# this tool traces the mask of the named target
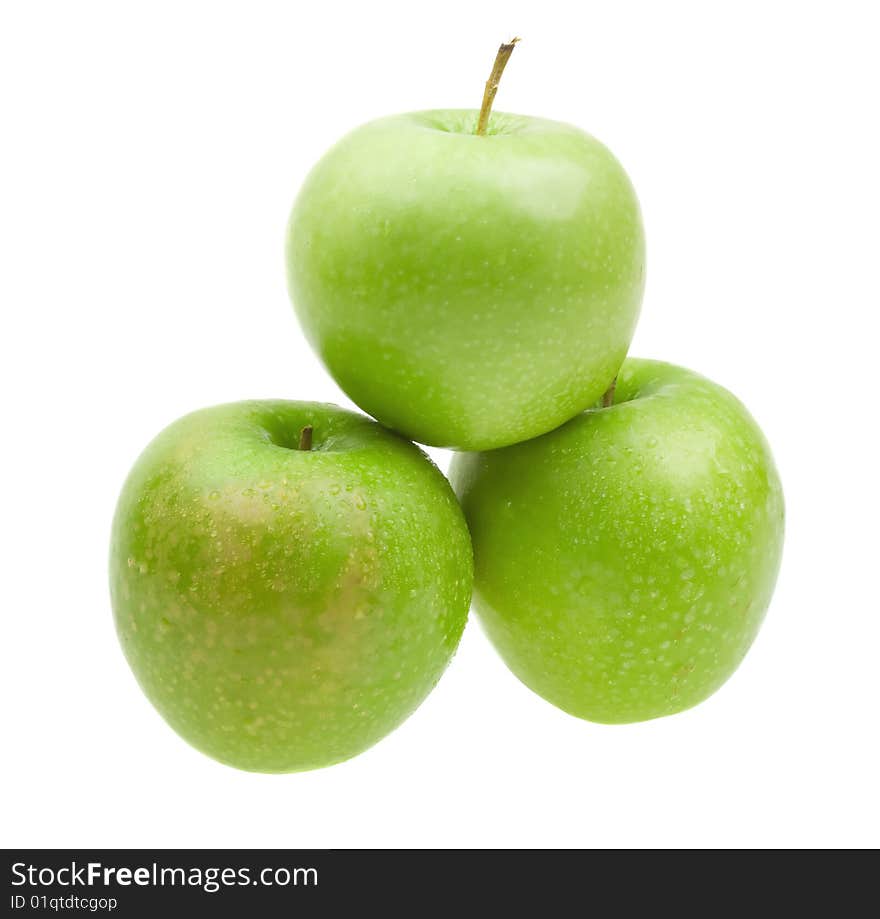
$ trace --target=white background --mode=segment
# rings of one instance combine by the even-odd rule
[[[878,725],[880,651],[877,360],[880,223],[877,26],[866,3],[496,3],[40,2],[4,3],[0,17],[0,238],[2,323],[2,570],[3,846],[400,846],[860,846],[880,844]],[[140,449],[162,427],[188,410],[221,401],[270,396],[346,402],[303,342],[285,292],[282,247],[288,208],[308,168],[337,137],[368,118],[407,109],[477,105],[498,42],[516,33],[523,37],[502,82],[496,108],[575,122],[608,143],[629,170],[643,204],[649,251],[648,290],[632,353],[685,364],[731,388],[750,406],[774,447],[787,495],[788,533],[781,577],[764,629],[742,668],[715,697],[688,713],[638,726],[600,727],[565,716],[510,676],[473,622],[438,689],[402,728],[356,760],[323,771],[289,776],[255,776],[217,765],[180,741],[143,698],[116,645],[105,578],[109,524],[119,486]]]

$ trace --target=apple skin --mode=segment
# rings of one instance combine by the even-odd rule
[[[305,334],[338,384],[354,402],[383,424],[425,444],[475,450],[500,447],[544,434],[589,406],[606,390],[626,355],[640,309],[644,282],[644,237],[637,197],[620,164],[603,145],[577,128],[550,120],[493,113],[486,136],[474,135],[477,111],[441,110],[395,116],[368,123],[346,136],[319,161],[304,183],[291,214],[286,243],[289,290]]]
[[[331,405],[304,402],[254,401],[217,406],[190,414],[165,429],[142,453],[124,485],[113,522],[110,571],[115,624],[125,655],[142,689],[167,722],[194,747],[228,765],[259,772],[289,772],[327,766],[364,751],[400,724],[428,695],[453,655],[466,621],[472,584],[472,552],[466,524],[448,482],[420,450],[367,418]],[[314,426],[312,450],[295,450],[301,428]]]
[[[660,362],[630,359],[623,364],[613,406],[589,410],[543,437],[496,452],[456,455],[450,475],[471,529],[475,556],[474,608],[487,634],[514,674],[534,691],[568,713],[596,722],[617,723],[645,720],[678,712],[704,700],[732,675],[757,635],[774,587],[783,547],[784,509],[781,485],[766,441],[746,409],[728,391],[690,371]]]

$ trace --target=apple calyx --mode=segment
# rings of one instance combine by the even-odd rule
[[[310,424],[301,428],[299,439],[298,449],[302,451],[310,451],[312,447],[312,442],[313,428]]]
[[[497,53],[491,73],[485,85],[484,93],[476,130],[478,136],[485,135],[492,106],[502,74],[517,42],[521,41],[518,37],[514,37],[508,42],[501,44]]]

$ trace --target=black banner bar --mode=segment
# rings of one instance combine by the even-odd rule
[[[641,914],[644,909],[676,915],[714,915],[720,908],[764,911],[772,907],[788,911],[801,902],[818,915],[865,915],[876,911],[875,879],[880,863],[876,852],[818,851],[672,851],[616,850],[597,851],[375,850],[5,850],[5,915],[26,917],[55,915],[152,916],[169,909],[172,915],[196,916],[230,912],[237,915],[327,915],[330,907],[402,909],[402,913],[415,916],[426,910],[467,908],[475,891],[499,908],[515,905],[517,915],[532,911],[541,916],[581,913],[608,916]]]

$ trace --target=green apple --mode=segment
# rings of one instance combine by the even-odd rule
[[[630,181],[614,156],[598,141],[571,125],[530,117],[492,113],[485,135],[476,134],[477,111],[441,109],[389,117],[364,125],[344,138],[319,161],[306,180],[292,210],[286,242],[289,291],[307,337],[338,384],[354,402],[385,425],[421,443],[472,450],[496,448],[544,434],[588,407],[606,390],[624,358],[639,314],[644,282],[644,238],[638,203]]]
[[[767,443],[746,409],[728,391],[692,372],[660,362],[630,359],[623,364],[613,405],[588,410],[555,431],[531,441],[494,452],[456,455],[450,472],[471,529],[475,556],[475,609],[489,637],[513,672],[530,688],[565,711],[588,720],[611,723],[637,721],[675,713],[703,701],[735,671],[756,636],[772,593],[782,552],[784,512],[782,489]]]
[[[213,407],[186,416],[163,431],[142,453],[124,485],[113,523],[110,571],[114,619],[125,655],[144,692],[170,725],[192,745],[222,762],[250,771],[287,772],[327,766],[365,750],[401,723],[427,696],[453,655],[466,620],[472,583],[472,552],[466,524],[448,482],[420,450],[369,419],[331,405],[304,402],[254,401]]]

